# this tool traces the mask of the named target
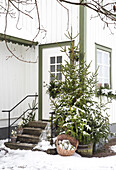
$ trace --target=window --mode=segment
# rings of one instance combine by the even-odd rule
[[[103,87],[108,88],[106,87],[111,88],[111,76],[110,78],[111,74],[111,50],[112,49],[108,48],[98,45],[96,45],[96,61],[97,65],[96,63],[98,69],[97,82],[98,80],[97,85],[98,87],[102,86]]]
[[[50,77],[50,82],[52,79],[53,81],[56,76],[58,80],[62,80],[61,66],[62,62],[62,56],[52,56],[54,57],[50,57],[50,74],[51,72]]]

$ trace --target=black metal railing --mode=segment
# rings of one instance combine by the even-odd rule
[[[48,113],[51,115],[51,145],[53,145],[53,138],[55,135],[56,128],[57,127],[53,126],[53,116],[55,113],[56,112],[52,112]]]
[[[38,95],[28,95],[25,97],[12,108],[13,109],[7,110],[2,110],[2,112],[8,112],[8,140],[10,140],[10,134],[11,128],[14,124],[15,123],[24,115],[25,115],[26,112],[30,110],[37,110],[38,108],[37,107],[30,109],[32,108],[25,110],[27,111],[24,111],[22,115],[20,115],[11,125],[10,123],[11,119],[10,121],[11,117],[11,112],[24,101],[28,98],[33,97],[38,97]]]

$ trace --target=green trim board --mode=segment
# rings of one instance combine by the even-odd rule
[[[63,42],[53,43],[47,44],[43,44],[39,45],[39,60],[38,64],[39,70],[39,79],[38,77],[39,83],[39,96],[38,100],[40,100],[38,102],[39,106],[38,113],[39,111],[38,115],[39,114],[38,116],[39,120],[42,120],[42,93],[43,95],[42,90],[42,81],[43,83],[42,79],[43,81],[42,75],[42,71],[43,67],[42,69],[43,61],[42,57],[43,53],[43,49],[51,48],[63,46],[67,46],[71,45],[71,42],[69,41],[65,41]]]
[[[110,53],[110,88],[112,88],[112,66],[111,68],[112,64],[112,49],[108,47],[95,43],[95,70],[97,70],[97,49],[105,51]],[[97,80],[97,77],[96,78]]]
[[[30,46],[34,46],[38,45],[38,42],[34,42],[29,40],[24,39],[13,36],[8,35],[0,33],[0,40],[2,41],[6,40],[6,42],[11,42],[15,44],[18,43],[20,45],[29,46],[32,47]]]
[[[79,36],[80,50],[80,59],[84,56],[86,56],[86,50],[87,36],[87,11],[86,7],[82,6],[80,6],[79,11],[79,30],[80,38]]]

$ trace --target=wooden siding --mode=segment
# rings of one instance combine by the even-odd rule
[[[91,16],[97,16],[97,14],[96,13],[91,11],[92,10],[87,10],[87,47],[86,56],[87,62],[88,64],[91,60],[92,61],[91,68],[91,72],[94,71],[95,71],[95,67],[96,63],[95,58],[95,44],[99,44],[100,45],[111,49],[112,50],[111,63],[111,75],[112,89],[115,90],[116,90],[116,78],[115,80],[116,65],[115,67],[116,61],[116,29],[113,28],[113,26],[110,26],[110,29],[106,26],[104,30],[104,24],[100,19],[95,17],[96,18],[91,19]],[[109,104],[109,106],[110,108],[108,112],[110,116],[110,122],[112,123],[116,123],[116,100],[113,100],[111,104]],[[113,34],[111,33],[112,30]],[[110,30],[111,28],[111,31]]]
[[[7,119],[7,113],[2,113],[1,110],[3,109],[7,109],[11,108],[26,95],[30,93],[36,93],[38,88],[37,79],[38,70],[37,68],[37,64],[30,64],[21,62],[17,60],[13,57],[6,61],[6,57],[10,55],[4,43],[5,42],[0,42],[0,81],[1,79],[0,86],[0,126],[6,126],[6,124],[3,124],[3,119]],[[79,7],[63,4],[66,8],[62,6],[55,0],[39,0],[40,21],[40,25],[41,29],[45,29],[46,31],[41,30],[39,35],[36,39],[40,44],[53,43],[61,41],[65,41],[67,40],[64,34],[67,33],[67,25],[70,31],[71,25],[73,29],[73,35],[76,35],[79,31]],[[116,88],[115,72],[116,54],[115,42],[116,40],[116,33],[112,25],[112,30],[115,34],[111,34],[111,33],[108,27],[104,29],[104,24],[98,18],[94,18],[90,21],[91,15],[95,16],[97,14],[87,9],[87,45],[86,58],[88,64],[92,59],[91,71],[95,71],[95,43],[108,47],[112,49],[112,64],[111,66],[112,70],[111,74],[112,82],[112,87],[114,91]],[[38,31],[38,27],[36,13],[34,10],[32,15],[35,19],[31,19],[21,14],[20,20],[18,24],[18,28],[22,28],[20,30],[16,29],[17,20],[13,19],[12,20],[9,16],[8,21],[7,34],[10,35],[30,40],[32,40]],[[33,47],[28,51],[26,51],[26,47],[15,44],[9,43],[10,46],[13,51],[16,50],[16,53],[19,55],[23,54],[24,59],[31,58],[38,56],[37,49],[33,49]],[[112,123],[116,123],[116,116],[115,112],[116,108],[116,102],[114,99],[110,106],[110,110],[109,112],[110,116],[110,120]],[[4,33],[4,24],[2,24],[0,30],[1,33]],[[1,17],[1,22],[4,23],[4,18]],[[67,9],[69,13],[69,19],[68,21]],[[14,118],[16,116],[14,112],[13,114]]]
[[[63,41],[67,40],[64,34],[67,33],[68,28],[70,31],[71,25],[73,28],[73,32],[75,36],[79,31],[79,27],[78,23],[79,19],[79,7],[78,7],[74,5],[73,6],[63,3],[59,4],[57,0],[39,0],[38,3],[39,12],[40,20],[40,27],[41,29],[39,34],[37,38],[36,39],[40,44],[43,43],[49,43]],[[17,17],[15,19],[8,16],[8,21],[6,33],[9,35],[10,35],[22,38],[29,40],[33,40],[33,39],[36,35],[38,32],[39,25],[38,20],[36,13],[37,13],[35,9],[31,12],[32,20],[30,17],[23,15],[25,14],[20,13],[20,17],[19,21],[17,26]],[[25,6],[23,5],[22,9],[28,11],[33,8],[31,7],[33,6],[26,5],[28,6]],[[5,24],[2,24],[0,31],[2,33],[4,33]],[[5,23],[5,18],[1,16],[0,20],[2,23]],[[69,20],[68,17],[68,12],[69,14]],[[46,31],[46,32],[44,31],[45,29]]]
[[[8,118],[8,114],[7,113],[3,113],[2,110],[9,109],[11,109],[15,105],[27,95],[30,94],[34,94],[38,91],[37,76],[38,69],[37,67],[37,63],[33,64],[31,63],[27,63],[19,61],[15,58],[14,57],[10,57],[8,58],[10,59],[6,60],[8,56],[11,56],[11,55],[6,46],[4,42],[0,42],[0,89],[0,127],[6,126],[8,122],[4,121]],[[33,47],[27,50],[28,46],[27,48],[23,46],[16,44],[8,43],[10,44],[8,44],[10,48],[16,55],[17,56],[24,58],[26,60],[36,61],[34,60],[38,57],[37,50],[38,52],[37,48],[34,49]],[[22,113],[28,106],[28,102],[31,102],[30,99],[28,101],[21,105],[21,108],[19,107],[12,112],[11,117],[12,118],[16,117]]]

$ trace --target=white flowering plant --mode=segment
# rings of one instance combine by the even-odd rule
[[[11,132],[11,136],[16,137],[17,135],[17,131],[16,130],[12,130]]]
[[[23,126],[23,121],[20,121],[17,126],[17,128],[22,128]]]
[[[60,140],[58,141],[58,145],[59,145],[61,149],[66,150],[74,150],[75,148],[76,147],[72,145],[69,140]]]

